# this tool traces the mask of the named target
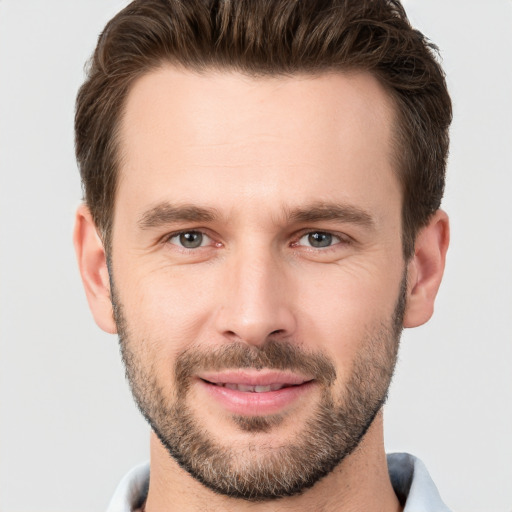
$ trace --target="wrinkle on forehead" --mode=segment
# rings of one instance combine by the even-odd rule
[[[400,202],[400,187],[394,171],[392,135],[393,101],[376,78],[367,73],[327,73],[319,75],[252,78],[231,72],[196,73],[167,66],[139,78],[130,92],[120,130],[122,158],[114,213],[143,225],[177,216],[167,208],[148,212],[160,204],[169,203],[173,208],[187,206],[188,212],[179,212],[179,217],[208,223],[212,214],[232,217],[235,213],[261,219],[264,212],[269,212],[279,222],[293,215],[288,210],[303,209],[294,213],[297,221],[336,217],[367,225],[379,220],[390,203]],[[209,213],[194,211],[190,207],[217,209]]]

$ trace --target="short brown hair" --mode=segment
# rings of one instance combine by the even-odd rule
[[[75,124],[76,153],[87,203],[107,249],[109,249],[118,170],[117,133],[127,95],[135,79],[167,62],[179,64],[192,70],[227,69],[258,76],[345,70],[368,71],[378,78],[394,100],[397,112],[395,150],[397,169],[403,192],[402,221],[404,257],[409,258],[413,252],[416,233],[439,207],[444,189],[446,160],[448,151],[448,129],[452,118],[451,104],[442,69],[437,60],[437,48],[418,31],[412,28],[399,0],[135,0],[115,16],[106,26],[100,37],[88,69],[87,78],[77,95]]]

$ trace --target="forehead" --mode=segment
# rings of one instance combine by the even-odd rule
[[[331,194],[349,195],[363,201],[368,194],[368,181],[382,194],[394,195],[398,186],[393,166],[392,148],[394,113],[392,100],[376,79],[368,73],[332,73],[255,78],[233,72],[213,71],[198,73],[166,65],[141,77],[133,86],[128,96],[120,129],[120,148],[121,162],[118,195],[136,193],[138,202],[176,201],[190,203],[201,201],[219,202],[228,197],[237,197],[249,208],[251,199],[270,196],[288,206],[291,201],[332,200]]]

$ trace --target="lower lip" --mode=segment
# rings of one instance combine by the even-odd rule
[[[254,392],[244,392],[208,383],[202,380],[198,380],[199,384],[204,391],[219,403],[228,411],[236,415],[256,416],[276,414],[282,412],[288,407],[292,405],[305,396],[315,386],[312,381],[300,385],[283,388],[279,390],[258,393]]]

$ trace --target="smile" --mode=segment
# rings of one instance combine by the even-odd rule
[[[273,391],[277,391],[281,389],[299,385],[297,384],[286,384],[276,383],[268,385],[253,385],[230,383],[214,383],[210,382],[208,383],[216,386],[223,387],[227,388],[231,390],[244,392],[255,393],[265,393]]]
[[[215,403],[227,412],[234,414],[251,416],[260,415],[277,414],[297,405],[316,387],[315,380],[307,376],[298,375],[290,372],[240,370],[241,371],[228,371],[217,373],[205,373],[198,375],[196,382],[201,392],[205,394],[208,401]]]

